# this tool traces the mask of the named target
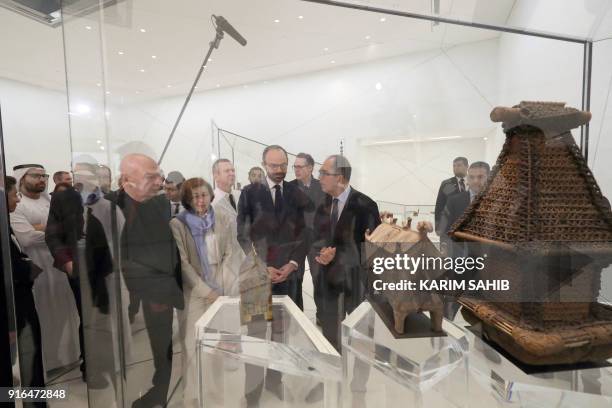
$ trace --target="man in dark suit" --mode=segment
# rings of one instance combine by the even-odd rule
[[[79,334],[81,343],[87,354],[83,353],[83,366],[88,368],[83,373],[83,378],[91,389],[103,389],[109,385],[104,374],[115,375],[114,356],[118,351],[114,349],[114,339],[107,334],[112,332],[109,322],[111,306],[116,300],[114,290],[107,285],[107,278],[114,270],[112,231],[118,232],[119,226],[113,226],[113,220],[117,221],[117,215],[110,202],[104,198],[102,189],[103,181],[98,171],[100,166],[93,163],[76,163],[74,167],[74,182],[80,186],[80,191],[70,187],[53,195],[51,202],[45,234],[45,240],[53,258],[55,267],[66,272],[69,282],[74,294],[80,319]],[[104,358],[94,351],[99,348],[105,350]]]
[[[304,209],[307,204],[307,198],[296,185],[284,181],[288,165],[288,157],[286,152],[280,145],[270,145],[264,150],[262,158],[267,176],[261,183],[253,183],[243,189],[239,199],[237,221],[237,233],[238,241],[247,255],[255,248],[257,255],[266,263],[274,295],[288,295],[296,302],[296,284],[298,267],[304,260],[306,253],[304,237]],[[263,384],[263,368],[246,364],[246,375],[245,394],[248,406],[258,406]],[[284,397],[280,373],[269,369],[265,380],[266,388],[283,401]],[[261,338],[265,336],[267,324],[265,320],[257,320],[248,325],[249,335]],[[278,340],[282,324],[282,316],[273,315],[272,340]]]
[[[19,349],[18,355],[21,381],[22,387],[32,387],[41,388],[45,386],[41,339],[41,327],[35,305],[32,289],[35,278],[43,271],[35,265],[21,249],[11,227],[9,226],[10,239],[9,238],[15,307],[16,326]],[[5,179],[5,190],[7,198],[8,211],[13,213],[20,199],[17,194],[15,178],[8,176]],[[24,407],[47,407],[46,402],[24,402]],[[12,376],[9,371],[7,378],[3,378],[2,387],[13,386],[3,380],[12,381]],[[10,363],[11,353],[10,348],[4,358],[8,359],[6,363]],[[5,295],[3,291],[2,295],[3,299]]]
[[[314,232],[313,227],[315,211],[321,203],[325,195],[321,189],[320,182],[313,177],[314,159],[310,154],[304,153],[299,153],[296,157],[293,167],[296,179],[290,182],[301,190],[308,199],[304,214],[305,222],[305,234],[304,236],[306,244],[308,261],[313,282],[314,292],[314,299],[317,310],[317,320],[321,319],[318,310],[320,306],[320,294],[316,282],[318,277],[312,274],[319,268],[311,268],[315,261],[310,250],[313,240],[313,236]],[[302,282],[305,270],[305,262],[302,262],[297,272],[296,291],[296,304],[303,310]]]
[[[486,162],[478,161],[472,163],[468,169],[467,180],[468,189],[449,196],[441,216],[440,221],[441,236],[448,237],[448,233],[453,225],[463,214],[478,193],[484,189],[490,170],[489,166]],[[456,242],[449,239],[447,249],[447,256],[455,257],[461,257],[469,255],[464,243]],[[459,308],[459,304],[453,300],[445,304],[445,317],[452,320],[456,314]],[[469,275],[469,271],[460,275],[460,279],[466,279]],[[452,277],[457,278],[456,274],[452,273]]]
[[[361,252],[366,230],[373,231],[381,222],[377,204],[367,196],[350,186],[351,168],[349,161],[342,155],[333,155],[325,160],[319,172],[321,187],[326,194],[324,201],[317,209],[314,222],[315,240],[313,246],[319,278],[318,282],[322,297],[321,325],[324,335],[336,349],[340,350],[340,322],[360,304],[365,297],[365,277],[361,267]]]
[[[440,226],[440,220],[448,199],[453,194],[466,191],[465,179],[468,167],[468,160],[464,157],[456,157],[453,161],[453,169],[454,177],[444,180],[440,185],[436,201],[435,210],[435,226],[436,232],[440,237],[440,247],[441,251],[445,252],[449,244],[449,240],[444,231]]]
[[[171,219],[170,202],[164,195],[157,195],[163,182],[157,163],[150,157],[140,154],[131,154],[124,157],[120,165],[122,188],[115,197],[116,205],[122,210],[125,220],[120,243],[122,269],[128,290],[142,300],[144,319],[152,351],[155,372],[153,378],[153,387],[132,404],[134,408],[166,405],[172,367],[172,334],[173,308],[183,309],[183,300],[178,252],[169,224]]]

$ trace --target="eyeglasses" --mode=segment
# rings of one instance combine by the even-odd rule
[[[330,173],[324,170],[320,170],[319,173],[319,177],[330,176],[337,176],[341,174],[337,173]]]
[[[27,176],[29,176],[33,178],[33,179],[40,180],[41,178],[46,180],[50,177],[49,176],[48,174],[43,174],[33,173],[35,174],[28,173]]]
[[[265,163],[266,167],[268,167],[274,170],[275,169],[286,170],[288,166],[288,164],[287,163],[279,164],[275,164]]]

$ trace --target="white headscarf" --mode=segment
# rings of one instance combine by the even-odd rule
[[[21,185],[21,179],[26,175],[29,170],[34,169],[40,169],[45,170],[43,165],[38,164],[25,164],[21,165],[13,166],[13,176],[16,180],[17,191],[20,191]],[[48,181],[45,188],[45,189],[41,196],[45,196],[45,198],[49,199],[47,191],[48,187]]]

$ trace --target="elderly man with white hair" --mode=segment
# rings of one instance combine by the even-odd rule
[[[35,301],[40,320],[43,343],[43,354],[45,371],[69,365],[79,359],[78,317],[75,301],[66,274],[53,266],[54,260],[45,242],[45,232],[50,204],[50,198],[46,191],[49,176],[41,164],[25,164],[13,167],[21,200],[16,209],[10,216],[11,226],[22,249],[43,272],[36,280],[33,287]]]
[[[122,270],[128,290],[142,301],[145,324],[153,356],[154,369],[153,386],[132,404],[132,408],[166,406],[172,367],[172,328],[174,308],[182,309],[184,304],[180,278],[180,267],[177,247],[170,228],[171,213],[170,202],[164,195],[158,194],[163,181],[158,164],[151,157],[141,154],[128,154],[122,160],[120,166],[123,187],[112,200],[122,210],[125,220],[121,235],[121,243],[120,247]]]

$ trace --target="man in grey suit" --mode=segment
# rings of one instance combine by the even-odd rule
[[[309,154],[305,153],[299,153],[296,157],[293,167],[296,179],[290,182],[295,185],[304,193],[308,200],[307,206],[304,211],[305,227],[305,232],[304,237],[307,247],[308,261],[314,289],[314,299],[317,310],[316,315],[317,321],[320,321],[321,295],[318,285],[318,276],[316,272],[319,268],[312,267],[315,264],[314,253],[309,250],[314,238],[314,232],[313,227],[315,212],[324,199],[325,195],[321,188],[320,181],[313,177],[314,161],[313,157]],[[296,304],[303,310],[302,283],[305,270],[305,262],[302,262],[297,272],[296,299]]]
[[[227,280],[235,283],[227,288],[224,293],[226,295],[239,295],[239,283],[238,279],[240,267],[244,259],[245,255],[237,240],[237,211],[236,207],[237,201],[232,188],[235,182],[235,169],[231,161],[224,158],[219,158],[213,163],[212,170],[215,186],[212,204],[215,212],[227,214],[229,219],[231,220],[230,224],[232,235],[233,244],[232,259],[227,262],[229,267],[225,270],[234,274],[236,278]]]
[[[219,158],[213,164],[212,169],[214,182],[215,186],[212,204],[221,206],[229,211],[234,219],[237,215],[237,201],[236,197],[232,191],[232,188],[235,182],[235,167],[229,159]]]

